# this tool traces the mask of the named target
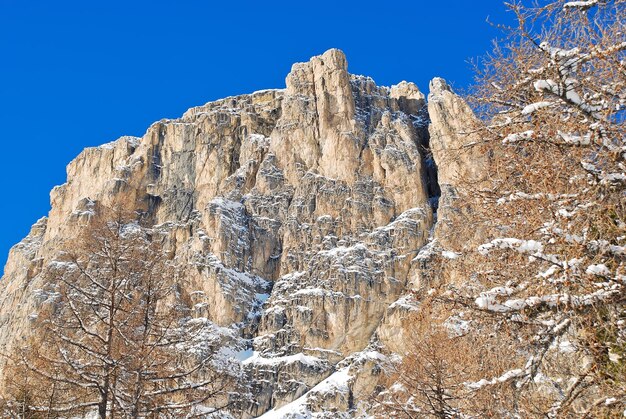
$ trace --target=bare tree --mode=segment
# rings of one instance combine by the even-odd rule
[[[459,413],[462,399],[468,396],[468,391],[462,384],[477,360],[471,358],[471,354],[464,350],[459,339],[449,337],[445,329],[429,324],[422,323],[425,318],[416,318],[416,324],[422,325],[411,330],[412,339],[408,343],[409,351],[405,356],[401,364],[395,368],[391,381],[392,391],[384,392],[381,402],[384,410],[396,417],[413,418],[439,418],[444,419],[456,417]]]
[[[157,232],[141,226],[138,220],[117,209],[99,221],[92,221],[81,237],[67,244],[67,250],[48,266],[48,282],[56,295],[54,303],[39,316],[37,329],[43,345],[26,347],[14,368],[18,368],[45,390],[36,394],[28,393],[17,405],[32,412],[46,413],[48,418],[58,414],[83,414],[96,411],[101,419],[111,417],[180,417],[195,411],[196,407],[205,403],[217,409],[228,401],[223,392],[228,382],[228,375],[217,371],[213,364],[212,349],[196,338],[205,324],[189,317],[189,310],[177,297],[177,270],[162,246],[162,239]]]
[[[386,366],[388,371],[385,389],[377,397],[377,410],[390,417],[411,419],[426,418],[448,419],[466,417],[493,417],[501,414],[514,403],[514,392],[505,385],[497,387],[498,397],[494,397],[493,389],[474,385],[487,373],[503,373],[510,365],[519,364],[521,358],[507,351],[506,339],[485,336],[472,329],[465,311],[460,314],[449,309],[447,302],[442,304],[439,297],[432,295],[424,299],[419,309],[406,319],[407,337],[405,345],[406,350],[400,362],[391,362]]]
[[[454,275],[441,277],[445,291],[436,298],[448,307],[462,306],[473,325],[466,338],[474,337],[482,352],[511,353],[511,359],[466,375],[451,375],[447,366],[460,361],[457,353],[446,351],[441,341],[454,345],[445,335],[430,333],[416,345],[400,368],[400,374],[414,379],[407,398],[391,405],[405,410],[408,401],[420,400],[416,407],[437,417],[447,417],[451,405],[460,415],[477,413],[470,400],[497,400],[496,416],[539,417],[620,417],[626,406],[626,30],[626,2],[620,0],[557,1],[524,6],[521,2],[506,4],[517,18],[517,26],[503,28],[506,38],[495,43],[494,51],[478,64],[478,79],[471,100],[480,118],[474,132],[482,135],[483,141],[472,145],[490,157],[488,173],[481,185],[460,190],[456,205],[472,208],[469,219],[451,216],[455,233],[475,239],[473,232],[480,229],[482,244],[476,247],[469,239],[465,248],[452,249],[463,255],[456,261],[443,263],[443,271],[454,271]],[[432,374],[423,363],[433,357],[440,360]],[[426,396],[431,392],[447,396],[434,398],[437,410]],[[432,382],[444,382],[445,393]],[[493,334],[497,340],[484,339]]]
[[[517,408],[550,417],[597,415],[603,410],[622,410],[626,403],[626,366],[623,358],[626,348],[626,326],[623,321],[626,295],[626,66],[625,2],[621,0],[592,0],[588,1],[555,1],[527,7],[518,2],[507,5],[517,18],[518,26],[505,29],[507,37],[479,67],[478,83],[473,98],[483,120],[484,150],[492,155],[489,187],[464,198],[476,208],[475,222],[491,226],[491,236],[479,248],[468,251],[466,266],[484,287],[482,293],[473,296],[475,307],[508,322],[523,324],[530,339],[523,349],[528,352],[526,364],[485,382],[498,384],[505,378],[522,390],[536,386],[537,377],[566,377],[565,385],[553,379],[551,384],[559,390],[552,393],[544,392],[545,400],[537,405]],[[571,344],[580,361],[577,369],[549,354],[560,341]]]

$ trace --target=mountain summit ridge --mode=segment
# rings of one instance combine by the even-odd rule
[[[480,171],[473,159],[462,159],[453,165],[444,162],[442,152],[472,140],[456,133],[474,117],[470,109],[441,79],[434,80],[428,102],[416,85],[405,81],[390,87],[378,87],[371,78],[348,74],[346,57],[340,50],[332,49],[306,62],[294,64],[286,80],[286,89],[270,89],[222,99],[189,109],[180,118],[155,121],[142,137],[123,137],[105,145],[85,149],[67,166],[67,182],[51,190],[51,213],[37,222],[27,237],[11,249],[0,286],[0,346],[4,353],[15,348],[29,335],[30,325],[41,308],[54,302],[54,285],[45,281],[42,272],[58,255],[64,240],[75,236],[101,208],[123,201],[165,235],[176,264],[189,268],[180,283],[181,301],[186,301],[193,316],[213,322],[220,345],[238,361],[253,399],[232,412],[249,417],[296,417],[307,413],[320,417],[355,417],[367,411],[385,353],[403,352],[405,329],[401,321],[413,308],[412,291],[424,286],[424,251],[434,238],[446,241],[445,228],[435,221],[434,211],[444,222],[460,180],[458,174]]]

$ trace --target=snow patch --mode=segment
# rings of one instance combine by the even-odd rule
[[[349,393],[349,388],[348,383],[352,377],[349,373],[349,366],[337,371],[321,382],[308,392],[301,397],[290,403],[276,410],[272,410],[258,417],[258,419],[310,419],[318,416],[309,410],[307,405],[308,399],[314,397],[316,393],[325,393],[334,392]]]
[[[283,364],[289,364],[297,362],[312,367],[317,367],[326,364],[326,361],[320,358],[299,353],[293,355],[277,357],[263,357],[258,352],[254,351],[251,356],[247,357],[242,363],[245,365],[250,364],[272,366]]]

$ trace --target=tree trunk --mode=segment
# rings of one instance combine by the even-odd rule
[[[108,391],[103,394],[101,394],[101,400],[98,405],[98,409],[99,417],[101,419],[106,419],[107,415],[108,394]]]

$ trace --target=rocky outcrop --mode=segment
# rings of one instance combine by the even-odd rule
[[[441,77],[431,80],[428,98],[428,112],[431,122],[429,127],[430,139],[430,149],[437,164],[437,175],[440,194],[438,205],[438,220],[436,228],[436,235],[442,247],[460,250],[467,244],[468,236],[481,236],[483,232],[477,231],[473,234],[465,234],[464,238],[451,228],[452,220],[456,217],[469,217],[469,209],[455,205],[455,201],[465,192],[479,190],[485,183],[489,158],[477,145],[481,142],[481,124],[465,101],[453,92],[449,85]]]
[[[305,63],[295,64],[286,80],[286,89],[262,91],[217,101],[188,110],[181,118],[156,122],[142,138],[126,137],[100,147],[85,149],[67,168],[67,182],[51,191],[51,214],[35,224],[29,236],[12,249],[0,287],[0,339],[3,351],[11,351],[28,333],[29,320],[53,291],[39,272],[53,260],[64,239],[73,236],[100,207],[124,201],[167,235],[169,248],[184,273],[179,289],[197,317],[206,317],[222,331],[249,384],[254,400],[240,408],[245,416],[288,417],[302,409],[331,417],[351,417],[364,408],[359,400],[373,390],[383,356],[378,350],[381,344],[400,351],[402,333],[400,320],[411,307],[405,294],[417,286],[421,262],[417,254],[427,244],[433,227],[433,204],[439,189],[429,152],[428,113],[431,119],[430,142],[441,182],[456,189],[459,179],[475,176],[466,157],[453,164],[444,159],[444,151],[462,146],[464,139],[457,134],[473,116],[465,103],[437,78],[431,86],[427,115],[425,97],[413,83],[404,82],[389,88],[376,85],[370,78],[348,74],[345,56],[340,50],[331,50]]]

